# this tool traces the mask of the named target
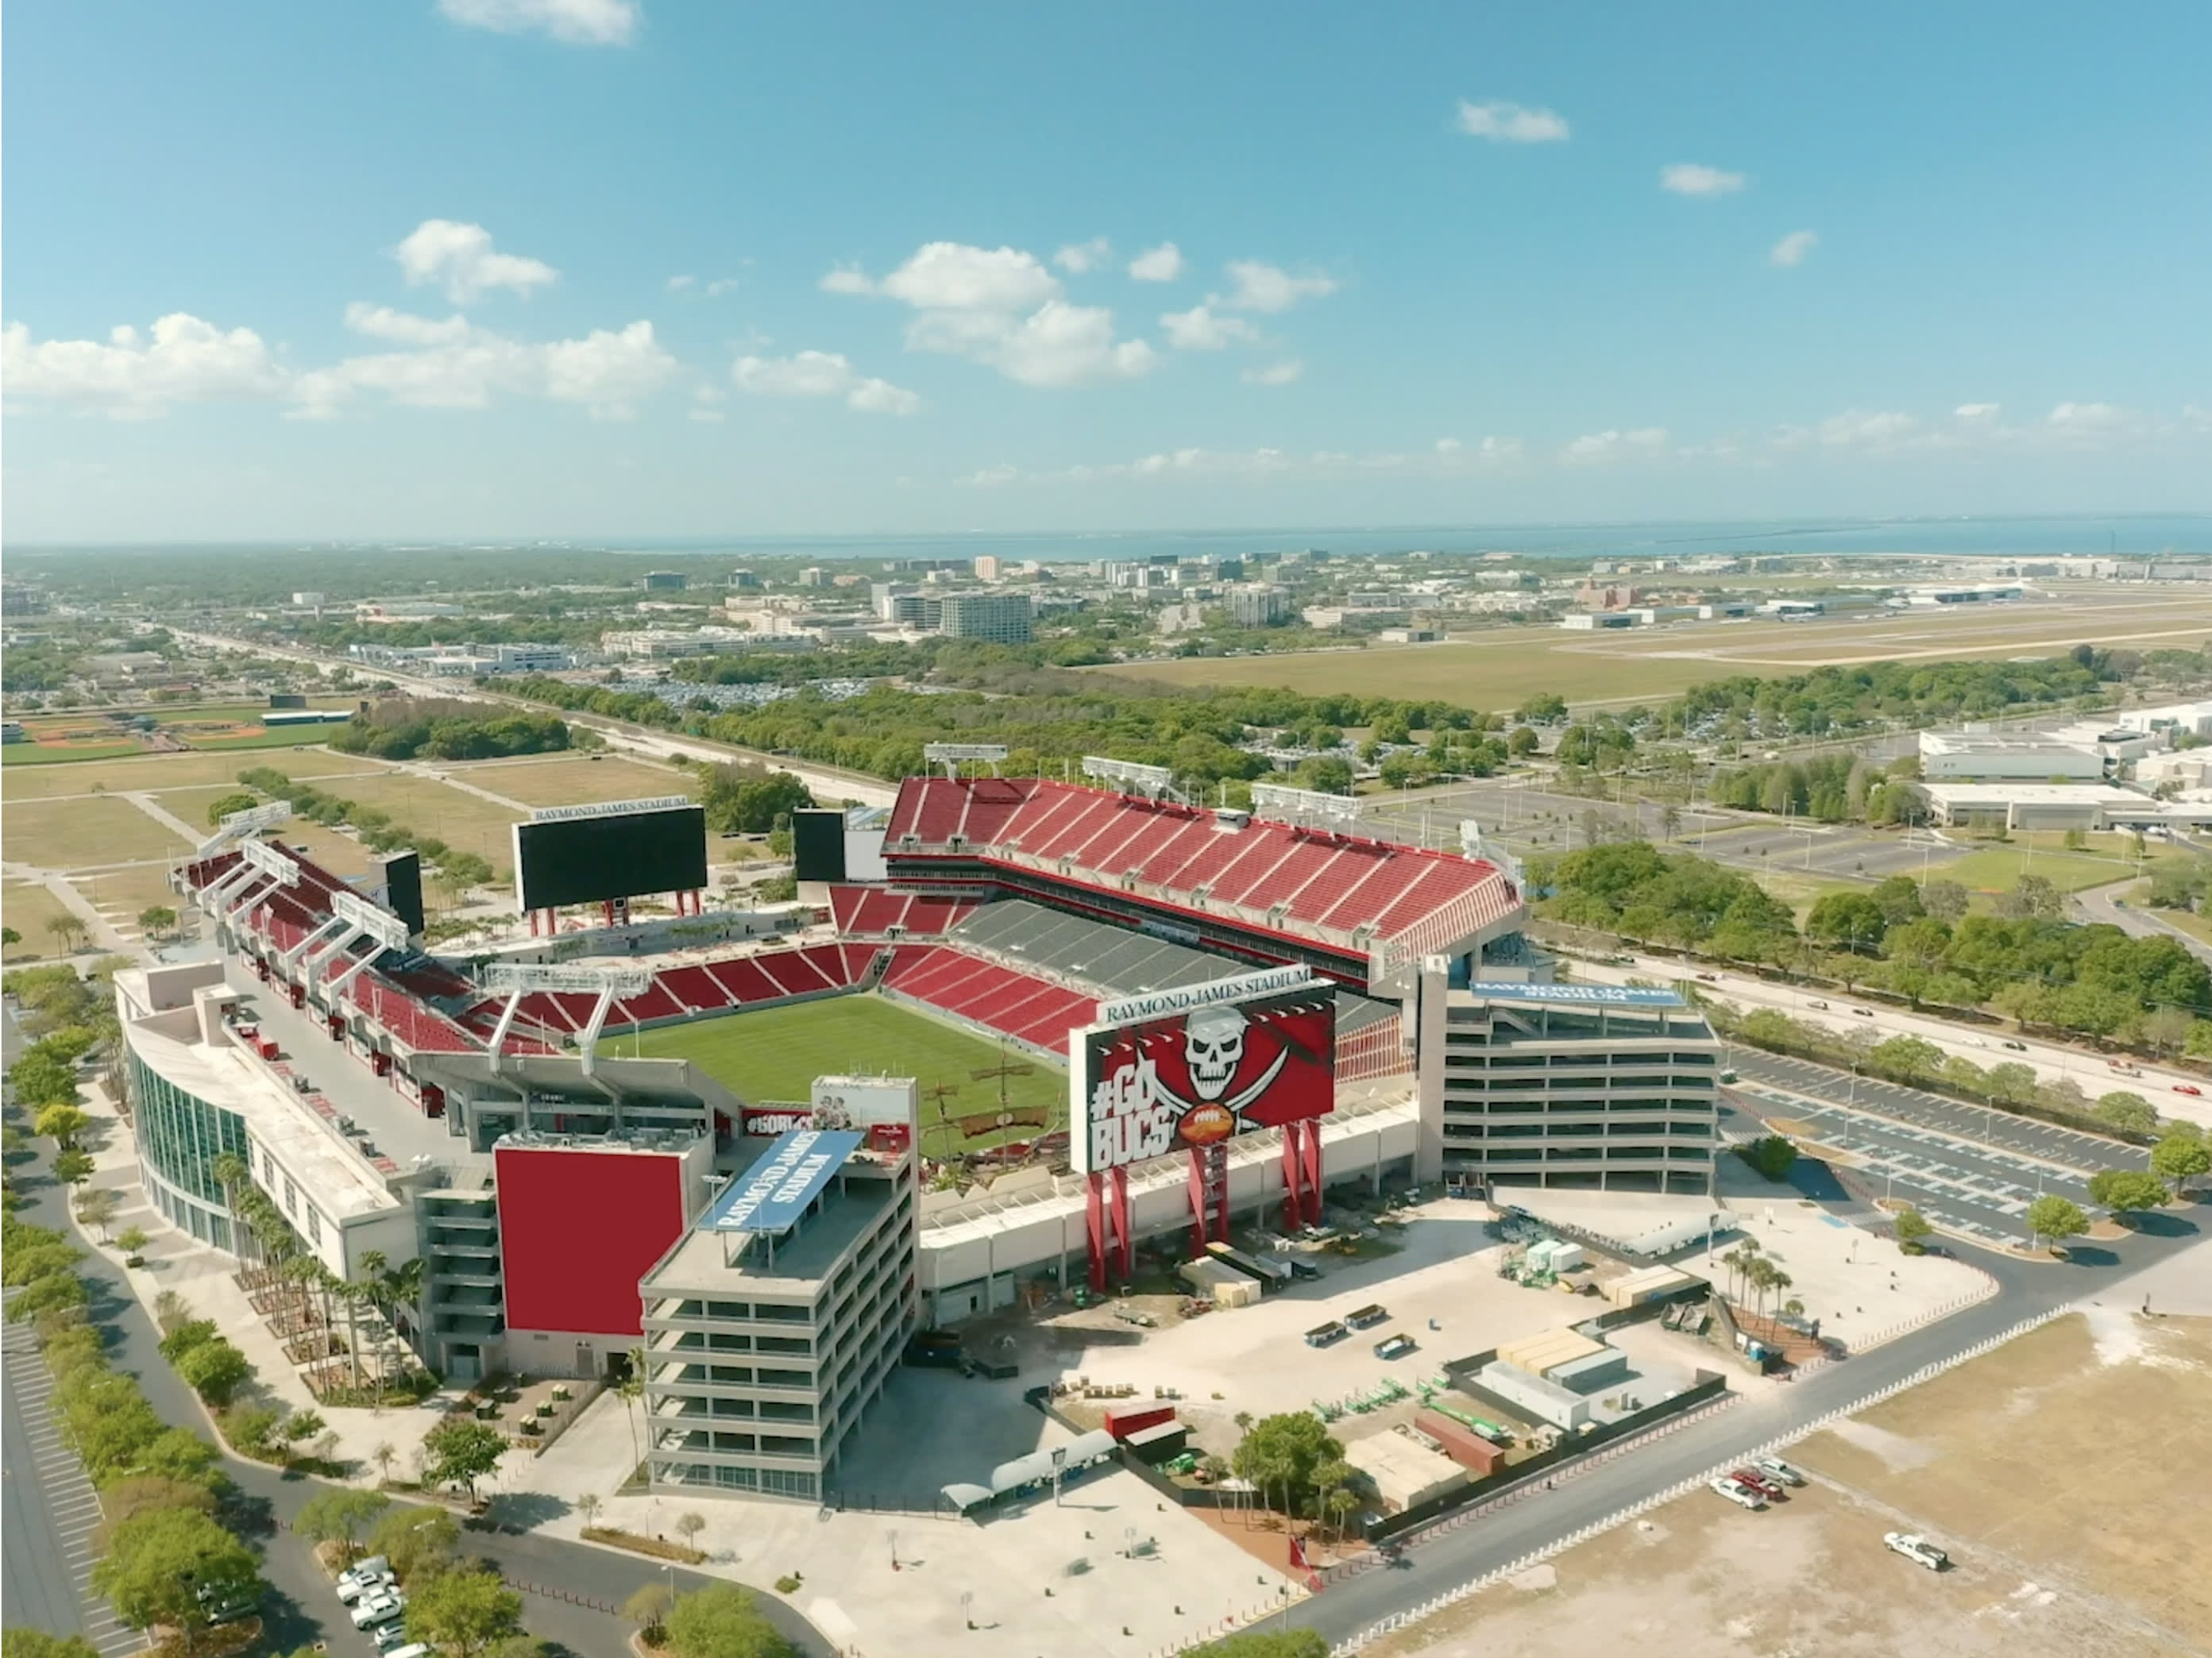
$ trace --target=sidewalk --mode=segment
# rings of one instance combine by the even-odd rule
[[[373,1454],[380,1444],[393,1447],[392,1476],[412,1477],[422,1437],[441,1420],[441,1407],[456,1395],[434,1394],[421,1406],[376,1409],[320,1406],[233,1276],[237,1262],[174,1227],[150,1201],[138,1181],[135,1140],[102,1089],[94,1082],[85,1088],[84,1108],[93,1122],[82,1142],[94,1157],[94,1173],[88,1185],[117,1190],[122,1205],[106,1230],[110,1242],[100,1245],[94,1232],[78,1225],[82,1240],[113,1261],[151,1317],[158,1295],[173,1290],[190,1305],[193,1316],[211,1319],[255,1367],[257,1374],[245,1397],[296,1412],[315,1409],[337,1438],[333,1459],[349,1467],[349,1483],[372,1486],[383,1476]],[[135,1224],[149,1235],[141,1268],[120,1271],[125,1254],[111,1240]]]

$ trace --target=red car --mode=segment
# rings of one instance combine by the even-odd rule
[[[2194,1084],[2184,1083],[2174,1084],[2172,1091],[2184,1095],[2202,1097],[2203,1090]]]
[[[1756,1492],[1771,1502],[1782,1500],[1787,1496],[1782,1485],[1771,1476],[1751,1468],[1739,1468],[1731,1472],[1729,1478]]]

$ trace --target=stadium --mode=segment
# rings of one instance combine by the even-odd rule
[[[963,749],[939,775],[907,779],[887,813],[805,812],[795,829],[801,902],[757,914],[708,912],[703,818],[680,800],[557,808],[517,830],[517,908],[529,931],[465,960],[422,949],[419,872],[406,855],[350,884],[283,843],[281,805],[230,820],[175,881],[214,923],[210,955],[118,977],[142,1122],[167,1113],[171,1132],[142,1137],[146,1186],[168,1218],[211,1246],[250,1254],[211,1161],[234,1150],[341,1277],[363,1250],[423,1258],[423,1297],[395,1333],[447,1376],[621,1371],[643,1344],[665,1414],[721,1410],[657,1353],[706,1340],[698,1296],[655,1295],[656,1272],[708,1271],[706,1216],[798,1134],[829,1138],[822,1080],[890,1078],[911,1102],[896,1149],[844,1146],[835,1179],[780,1222],[756,1260],[743,1234],[727,1271],[779,1273],[822,1251],[823,1277],[854,1267],[833,1248],[862,1174],[907,1192],[847,1239],[894,1294],[868,1330],[872,1359],[859,1379],[821,1370],[807,1485],[682,1433],[656,1478],[802,1496],[819,1483],[906,1336],[1073,1286],[1128,1281],[1140,1244],[1171,1258],[1228,1239],[1231,1226],[1311,1224],[1328,1189],[1511,1184],[1694,1196],[1711,1192],[1717,1051],[1702,1022],[1674,993],[1554,985],[1552,962],[1526,940],[1516,872],[1489,859],[1360,835],[1352,801],[1263,786],[1249,811],[1194,805],[1152,768],[1092,762],[1092,784],[961,774],[998,756]],[[664,894],[675,917],[629,914],[631,901]]]

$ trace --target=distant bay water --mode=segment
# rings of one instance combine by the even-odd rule
[[[1565,525],[1382,526],[1165,531],[956,534],[646,539],[597,544],[661,556],[798,556],[823,560],[938,559],[994,556],[1010,561],[1139,560],[1158,556],[1224,557],[1313,549],[1343,555],[1506,552],[1539,561],[1759,555],[2113,556],[2134,559],[2212,555],[2212,513],[2056,517],[1700,521]]]

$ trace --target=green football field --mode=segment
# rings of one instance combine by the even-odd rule
[[[688,1059],[748,1102],[808,1100],[815,1077],[836,1074],[914,1076],[920,1087],[924,1151],[933,1157],[981,1150],[1009,1139],[1032,1139],[1046,1130],[1025,1126],[966,1139],[945,1121],[998,1111],[1001,1079],[974,1074],[1001,1065],[1029,1066],[1030,1072],[1002,1080],[1007,1105],[1044,1108],[1050,1127],[1066,1127],[1067,1087],[1065,1072],[1017,1048],[1006,1049],[869,993],[775,1007],[651,1029],[635,1040],[635,1051],[646,1056]],[[616,1040],[610,1053],[631,1051],[631,1042]]]

